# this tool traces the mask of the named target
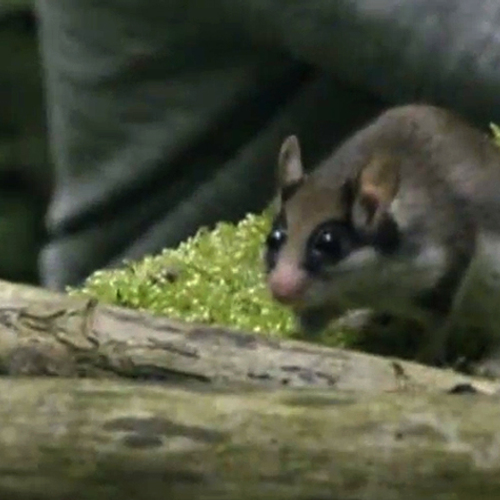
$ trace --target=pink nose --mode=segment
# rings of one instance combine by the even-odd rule
[[[278,301],[285,304],[295,302],[300,299],[305,288],[306,280],[306,276],[304,272],[291,264],[283,263],[279,263],[270,275],[268,279],[268,286],[274,298]]]

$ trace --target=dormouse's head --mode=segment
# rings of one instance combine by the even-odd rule
[[[329,304],[340,305],[344,300],[346,307],[358,305],[364,307],[362,298],[365,291],[376,286],[373,279],[379,276],[383,260],[398,252],[400,237],[397,225],[391,214],[390,206],[398,190],[399,178],[397,166],[381,156],[375,157],[356,172],[342,179],[316,172],[308,175],[304,173],[298,139],[291,135],[284,142],[281,148],[278,161],[278,182],[279,186],[276,215],[266,242],[265,258],[268,286],[274,298],[298,312],[323,308]]]

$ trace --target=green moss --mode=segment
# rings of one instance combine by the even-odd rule
[[[500,145],[500,127],[497,125],[493,123],[490,123],[490,128],[492,132],[494,141],[499,147]]]
[[[70,291],[70,293],[94,297],[105,302],[153,312],[175,318],[208,324],[224,325],[255,332],[271,332],[288,336],[294,332],[293,320],[289,312],[272,301],[265,287],[261,259],[262,243],[270,223],[270,214],[266,212],[261,215],[249,215],[238,224],[220,223],[211,231],[203,228],[193,237],[184,242],[176,249],[167,249],[157,256],[149,256],[138,262],[126,262],[121,269],[96,272],[87,280],[83,289]]]
[[[263,241],[270,227],[271,214],[269,209],[260,215],[250,214],[236,225],[221,222],[211,231],[203,228],[193,237],[184,242],[177,249],[166,249],[158,256],[148,256],[138,262],[125,262],[122,268],[114,270],[99,270],[88,278],[83,288],[69,290],[69,294],[95,298],[103,302],[151,312],[177,319],[214,325],[228,326],[247,331],[284,336],[296,336],[293,317],[287,309],[272,301],[265,284],[262,261]],[[345,340],[341,332],[325,332],[322,341],[338,345]]]

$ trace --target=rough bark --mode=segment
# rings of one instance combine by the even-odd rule
[[[458,384],[472,382],[478,390],[489,393],[496,392],[500,384],[472,378],[449,371],[434,369],[416,364],[340,349],[334,349],[308,343],[247,334],[227,329],[179,322],[137,311],[103,305],[91,301],[50,292],[43,289],[0,282],[0,369],[4,374],[53,375],[73,377],[89,376],[96,378],[125,377],[144,380],[169,381],[200,381],[211,385],[227,381],[276,387],[291,386],[304,386],[375,392],[392,391],[407,385],[425,390],[447,390]]]
[[[72,500],[241,499],[333,500],[419,500],[423,498],[463,500],[491,500],[500,498],[500,405],[496,397],[479,394],[443,394],[402,391],[375,395],[345,391],[318,389],[247,390],[229,387],[224,389],[197,383],[189,387],[59,378],[0,380],[0,499]]]
[[[105,500],[207,499],[388,500],[433,498],[460,500],[500,499],[500,406],[497,383],[381,357],[183,323],[24,286],[0,282],[0,361],[5,375],[56,375],[60,377],[6,377],[0,380],[0,499]]]

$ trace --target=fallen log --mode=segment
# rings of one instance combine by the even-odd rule
[[[35,288],[2,282],[0,286],[0,370],[6,377],[0,379],[0,499],[72,500],[236,499],[349,499],[388,500],[432,498],[496,500],[500,493],[500,407],[498,383],[402,361],[304,343],[236,332],[226,329],[184,323]],[[18,375],[51,376],[24,378]]]
[[[0,499],[74,500],[245,499],[329,500],[334,499],[419,500],[423,498],[491,500],[500,498],[500,403],[497,397],[480,394],[448,394],[402,391],[375,395],[363,392],[316,389],[249,390],[231,385],[217,388],[199,382],[184,386],[59,378],[13,378],[0,381]]]
[[[137,311],[103,305],[96,302],[52,292],[39,288],[0,282],[0,373],[7,375],[45,375],[75,377],[114,378],[122,377],[143,380],[178,382],[200,381],[211,385],[228,381],[268,387],[312,387],[374,392],[395,391],[403,384],[424,390],[448,390],[458,384],[474,384],[475,389],[492,394],[500,389],[500,383],[468,377],[449,370],[439,370],[413,363],[341,349],[335,349],[313,344],[233,331],[229,329],[179,322]]]

